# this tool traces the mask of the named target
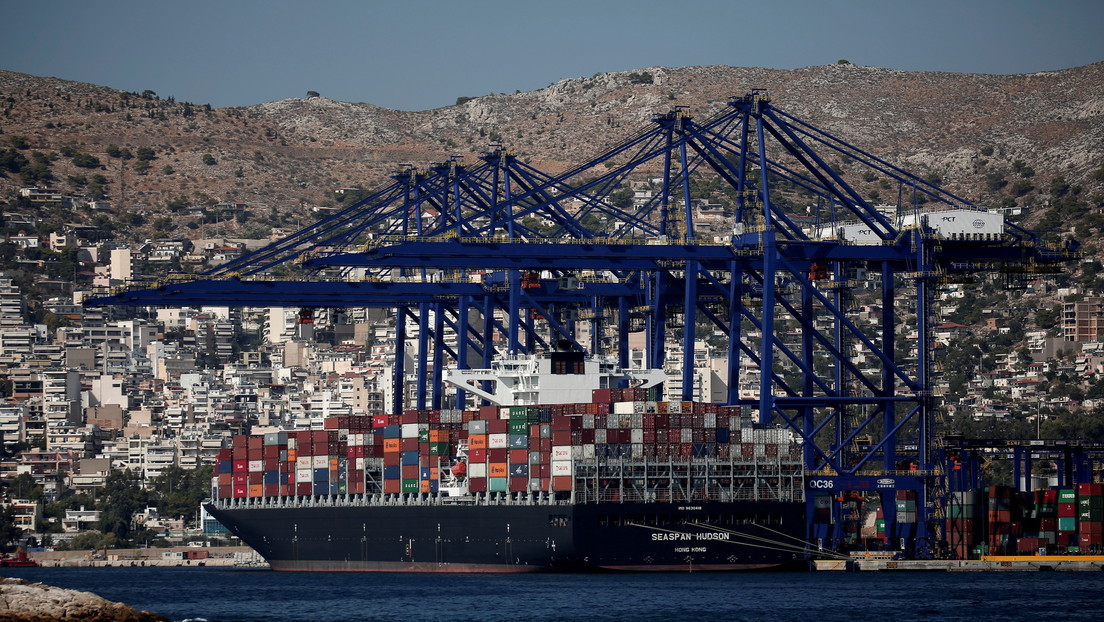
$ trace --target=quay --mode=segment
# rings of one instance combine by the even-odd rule
[[[960,572],[983,571],[1092,571],[1098,572],[1104,570],[1104,556],[1075,555],[1053,556],[1025,556],[984,556],[976,560],[898,560],[878,558],[858,558],[847,560],[817,560],[813,562],[813,569],[817,571],[935,571]]]

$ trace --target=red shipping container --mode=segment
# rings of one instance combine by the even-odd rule
[[[1100,521],[1081,521],[1080,526],[1080,532],[1083,534],[1104,534],[1104,522]]]
[[[496,448],[492,449],[487,449],[489,462],[504,463],[508,461],[509,450],[505,448]]]
[[[1089,534],[1083,533],[1078,536],[1078,544],[1081,546],[1088,546],[1104,544],[1104,534],[1097,533],[1095,534]]]
[[[235,485],[248,485],[249,481],[249,473],[236,473],[232,475],[232,483]]]
[[[512,464],[527,464],[529,460],[529,449],[512,449],[508,451],[508,462]]]
[[[483,463],[487,461],[487,449],[483,448],[477,449],[471,449],[469,452],[469,462],[474,463]]]
[[[401,451],[419,451],[419,439],[416,437],[413,438],[406,438],[400,439],[400,443]]]
[[[248,472],[248,460],[234,460],[232,466],[232,473],[244,473]]]
[[[247,450],[247,457],[249,461],[262,460],[264,456],[263,452],[263,448],[251,448]]]
[[[384,493],[389,494],[396,494],[401,492],[402,483],[401,479],[397,480],[386,480],[385,478],[383,487]]]
[[[469,479],[469,490],[472,492],[487,492],[487,479],[484,477],[473,477]]]
[[[552,480],[552,491],[568,491],[572,490],[573,478],[570,476],[556,476],[551,478]]]
[[[313,491],[313,483],[308,481],[309,482],[296,482],[296,494],[300,496],[308,496],[312,495]]]
[[[383,454],[384,466],[397,466],[401,465],[401,460],[402,452],[386,452]]]
[[[280,485],[277,483],[273,484],[264,484],[263,486],[264,496],[278,496],[280,493]]]
[[[263,446],[263,436],[258,436],[254,435],[248,437],[247,447],[250,449],[261,449]]]
[[[510,477],[508,483],[508,490],[511,492],[524,492],[529,490],[529,477]]]
[[[248,496],[249,489],[248,485],[235,485],[233,488],[233,497],[238,498],[243,498]]]
[[[1083,483],[1077,485],[1077,492],[1078,496],[1087,497],[1099,497],[1104,496],[1104,484],[1100,483]]]
[[[1068,517],[1077,517],[1077,504],[1073,503],[1058,503],[1057,514],[1059,518]]]
[[[248,445],[248,436],[241,435],[237,435],[232,438],[232,448],[246,448]]]

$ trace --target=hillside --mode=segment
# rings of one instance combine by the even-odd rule
[[[535,166],[551,173],[584,161],[644,128],[653,114],[684,105],[697,117],[707,118],[730,98],[756,88],[768,89],[776,106],[891,162],[933,179],[981,206],[1022,205],[1029,223],[1043,219],[1052,181],[1061,175],[1082,198],[1099,207],[1104,178],[1104,62],[1068,70],[1009,76],[901,71],[843,64],[784,70],[727,67],[651,68],[560,81],[541,90],[458,99],[458,106],[410,113],[316,97],[290,99],[245,107],[216,108],[146,93],[129,93],[101,86],[0,71],[0,153],[27,160],[23,167],[9,165],[0,182],[0,199],[15,199],[19,188],[35,180],[66,192],[109,198],[111,212],[100,214],[51,214],[54,219],[81,220],[101,226],[128,224],[128,235],[203,237],[216,228],[229,233],[262,235],[275,226],[292,228],[310,218],[309,207],[331,203],[334,188],[378,186],[402,164],[426,165],[456,154],[470,157],[499,141]],[[190,205],[210,205],[225,201],[247,203],[249,212],[230,222],[182,209]],[[1056,213],[1045,224],[1068,221]]]

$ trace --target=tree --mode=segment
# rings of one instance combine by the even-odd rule
[[[0,510],[0,551],[6,552],[10,550],[10,545],[18,539],[22,532],[22,530],[16,526],[14,506],[9,505]]]
[[[207,153],[202,156],[202,160],[203,164],[210,166],[217,164],[217,161],[212,154]]]
[[[111,534],[120,540],[125,539],[130,534],[133,515],[148,504],[148,492],[142,489],[137,474],[127,469],[112,471],[108,476],[99,500],[100,520],[100,529],[106,534]]]
[[[319,92],[312,90],[308,90],[306,93],[306,98],[311,98],[320,97],[320,96]]]

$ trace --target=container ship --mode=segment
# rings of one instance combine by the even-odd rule
[[[492,369],[450,372],[449,382],[493,404],[470,410],[410,410],[393,415],[330,417],[320,430],[277,431],[238,437],[219,454],[208,512],[279,571],[461,572],[743,570],[804,566],[807,553],[804,484],[800,450],[786,430],[754,424],[738,406],[655,400],[662,376],[648,371],[626,372],[571,352],[535,357],[516,357],[496,363]]]

